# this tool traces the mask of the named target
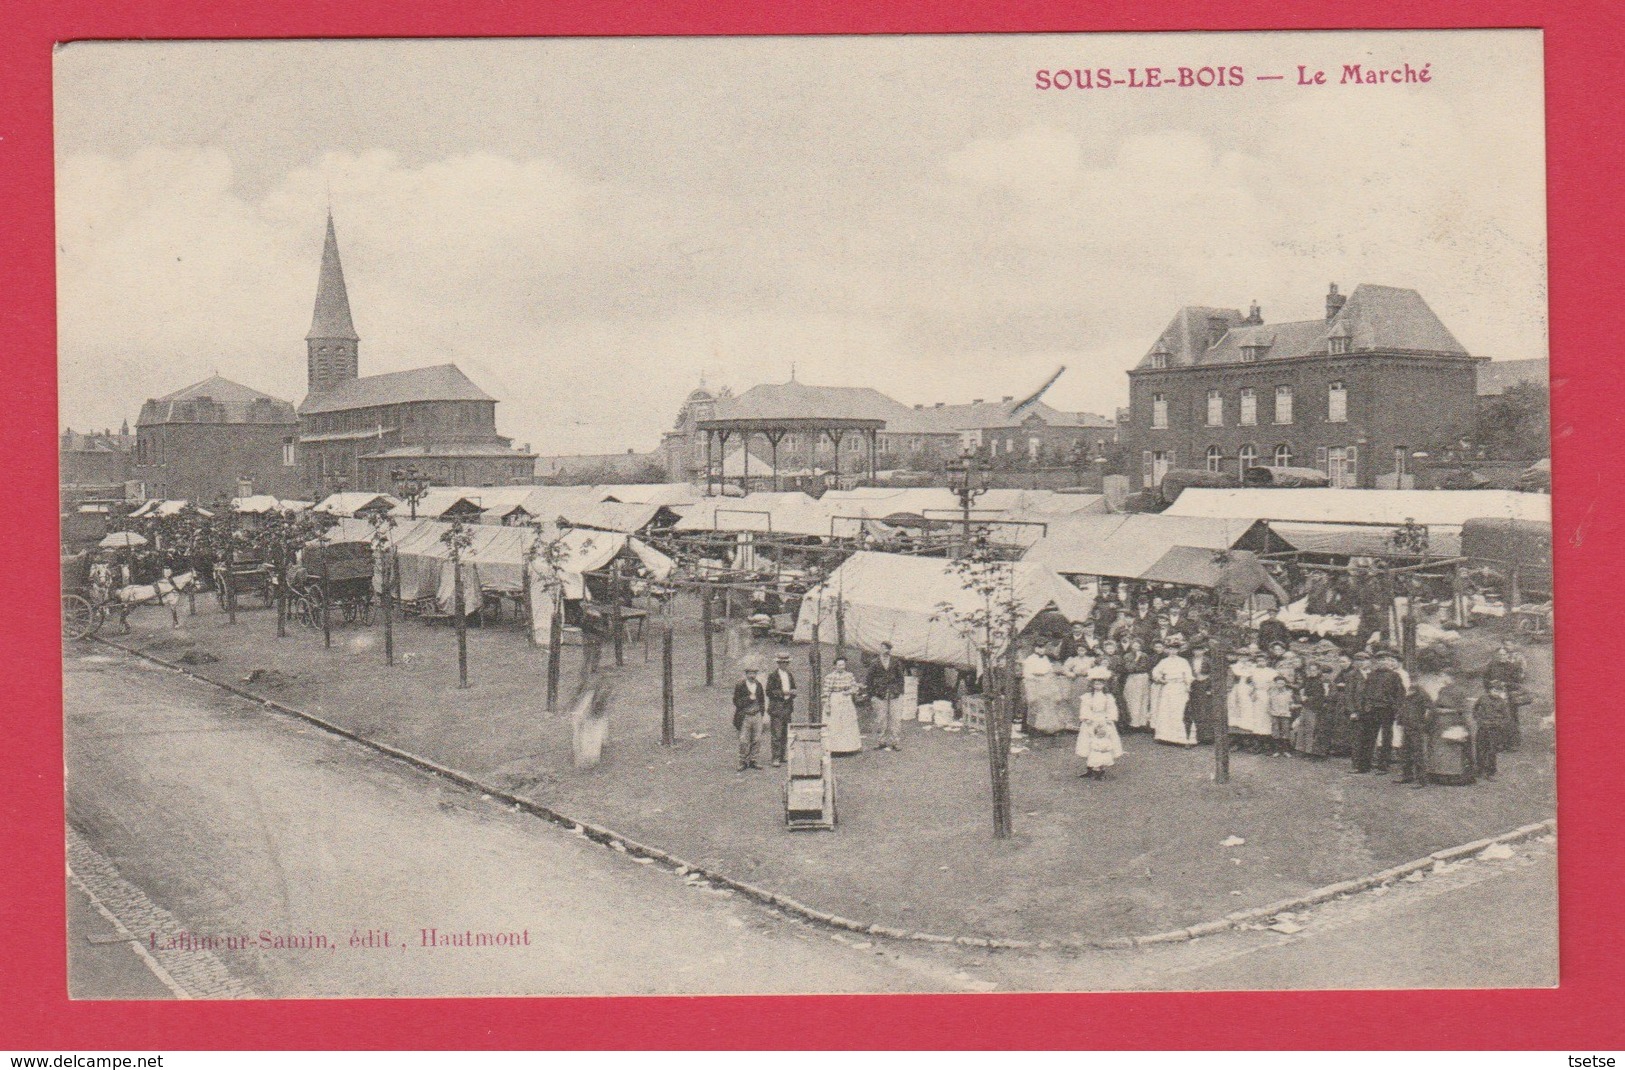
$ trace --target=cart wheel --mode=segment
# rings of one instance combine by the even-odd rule
[[[81,595],[72,593],[66,593],[61,596],[62,612],[62,635],[65,640],[79,640],[91,635],[98,626],[97,611],[90,601]]]

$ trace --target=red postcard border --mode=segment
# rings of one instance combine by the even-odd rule
[[[258,5],[201,0],[150,0],[143,4],[22,0],[0,42],[0,188],[7,191],[6,255],[0,261],[7,347],[0,374],[13,415],[9,538],[0,538],[6,609],[0,616],[0,649],[8,653],[6,776],[0,779],[4,909],[0,932],[0,1047],[25,1049],[826,1047],[1401,1048],[1625,1048],[1625,1018],[1617,1010],[1625,969],[1617,901],[1625,876],[1618,822],[1625,734],[1614,729],[1617,695],[1607,680],[1622,580],[1621,469],[1613,448],[1625,391],[1608,368],[1620,350],[1621,202],[1614,194],[1621,169],[1617,119],[1625,90],[1625,24],[1611,0],[1386,2],[1167,0],[1106,8],[1054,0],[1013,4],[879,0],[771,5],[732,0],[635,6],[565,0],[531,10],[497,0],[400,4],[386,0]],[[141,1003],[69,1002],[65,986],[61,704],[55,600],[55,408],[51,46],[70,39],[299,37],[1234,30],[1537,27],[1546,31],[1550,295],[1559,634],[1562,983],[1556,990],[755,998],[384,1000]]]

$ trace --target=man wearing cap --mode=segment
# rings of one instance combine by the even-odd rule
[[[1372,772],[1374,766],[1376,773],[1386,773],[1391,765],[1393,724],[1406,699],[1407,687],[1398,670],[1398,657],[1391,649],[1379,648],[1373,668],[1364,683],[1359,711],[1359,726],[1354,757],[1354,771],[1358,773]]]
[[[775,767],[782,766],[786,760],[788,728],[792,719],[796,692],[796,680],[789,668],[790,657],[785,651],[776,655],[775,669],[769,676],[766,683],[767,709],[770,733],[771,753],[771,764]]]
[[[874,706],[881,738],[874,749],[899,750],[900,729],[896,700],[902,697],[904,690],[904,675],[902,664],[892,657],[892,644],[883,641],[879,657],[871,664],[867,674],[866,687]]]
[[[733,696],[734,711],[733,722],[739,741],[739,770],[760,769],[757,759],[760,739],[764,726],[767,697],[757,666],[748,662],[742,669],[742,678],[735,688]]]

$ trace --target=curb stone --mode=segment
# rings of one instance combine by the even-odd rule
[[[535,801],[480,782],[472,776],[343,727],[326,719],[154,655],[99,636],[91,640],[231,693],[412,766],[431,775],[509,805],[607,847],[637,857],[648,858],[746,896],[805,920],[854,933],[918,942],[1006,950],[1057,949],[1074,950],[1125,949],[1188,941],[1237,929],[1289,912],[1391,883],[1440,863],[1467,858],[1492,845],[1517,843],[1556,832],[1555,817],[1450,848],[1362,877],[1342,881],[1261,907],[1232,912],[1216,920],[1151,934],[1094,939],[1027,940],[907,931],[826,913],[781,893],[776,893],[641,843],[614,830],[576,819]]]

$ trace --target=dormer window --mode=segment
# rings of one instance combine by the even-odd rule
[[[1350,353],[1350,339],[1346,336],[1333,336],[1328,339],[1328,353],[1331,355],[1344,355]]]
[[[1262,345],[1248,345],[1241,347],[1241,353],[1240,360],[1244,363],[1254,363],[1261,359],[1266,347]]]
[[[1159,342],[1157,346],[1152,352],[1150,356],[1151,368],[1156,369],[1166,369],[1169,365],[1169,359],[1171,355],[1165,345]]]

